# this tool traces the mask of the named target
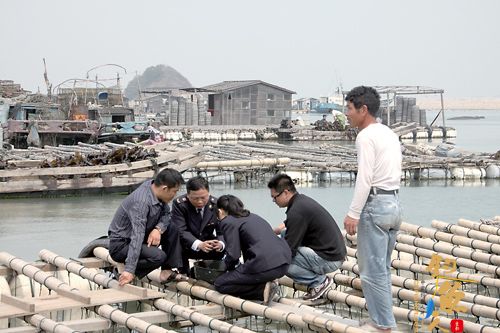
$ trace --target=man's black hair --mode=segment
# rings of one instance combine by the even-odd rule
[[[373,117],[377,117],[378,112],[380,107],[380,96],[378,92],[374,88],[365,86],[359,86],[350,90],[350,91],[345,98],[345,101],[352,102],[355,108],[358,109],[365,105],[367,106],[369,112]]]
[[[295,185],[291,177],[285,174],[277,174],[269,181],[267,185],[269,189],[273,189],[277,192],[281,193],[282,192],[286,189],[293,193],[297,192],[296,191]]]
[[[173,188],[182,184],[184,184],[184,181],[182,176],[181,173],[176,170],[170,168],[166,168],[159,172],[154,179],[154,182],[155,186],[166,186],[169,188]]]
[[[203,177],[199,176],[196,176],[189,179],[186,184],[186,189],[187,193],[191,192],[192,191],[197,191],[201,189],[205,189],[209,192],[209,184],[207,180]]]

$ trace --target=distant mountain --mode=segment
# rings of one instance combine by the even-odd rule
[[[152,66],[146,69],[143,74],[136,77],[129,82],[124,92],[126,97],[130,99],[137,99],[139,90],[138,85],[138,79],[139,81],[141,90],[145,90],[149,88],[183,88],[192,87],[191,83],[182,75],[172,67],[160,64],[156,66]]]

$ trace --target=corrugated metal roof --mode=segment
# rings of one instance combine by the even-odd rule
[[[428,94],[439,94],[444,93],[444,90],[442,89],[435,88],[423,86],[373,86],[373,88],[377,90],[379,94],[383,94],[388,93],[400,95]],[[345,90],[342,94],[347,94],[350,90]]]
[[[296,94],[296,92],[274,85],[268,83],[260,80],[243,80],[239,81],[225,81],[203,87],[201,88],[208,90],[220,93],[237,89],[258,84],[262,84],[287,92],[291,94]]]

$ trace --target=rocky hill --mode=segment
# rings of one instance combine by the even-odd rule
[[[145,90],[149,88],[165,89],[170,88],[183,88],[192,87],[191,83],[175,69],[169,66],[162,65],[148,67],[143,74],[136,77],[129,82],[124,92],[126,97],[130,99],[137,99],[139,90],[137,81],[139,81],[141,90]]]

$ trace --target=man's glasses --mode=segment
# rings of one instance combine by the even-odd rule
[[[282,191],[275,195],[273,196],[272,194],[271,196],[274,202],[284,191],[285,190]]]

